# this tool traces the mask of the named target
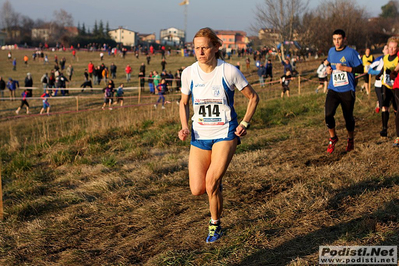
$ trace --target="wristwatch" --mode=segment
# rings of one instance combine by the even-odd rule
[[[250,123],[245,121],[241,121],[240,124],[240,125],[246,129],[249,129],[250,125]]]

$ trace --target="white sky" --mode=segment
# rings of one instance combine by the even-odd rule
[[[35,20],[38,18],[48,21],[53,19],[53,11],[63,9],[73,16],[75,25],[85,23],[86,27],[92,28],[96,19],[98,23],[101,19],[105,25],[108,20],[111,30],[120,26],[141,33],[155,33],[158,39],[160,30],[172,27],[178,28],[184,30],[185,26],[185,7],[178,4],[184,0],[117,0],[113,1],[105,0],[96,0],[92,1],[84,0],[36,0],[32,1],[24,0],[9,0],[14,10]],[[257,5],[263,3],[263,0],[190,0],[190,4],[187,7],[187,41],[191,40],[197,30],[203,27],[210,27],[216,30],[241,30],[247,32],[251,36],[250,27],[254,23],[254,19],[253,15]],[[361,7],[365,7],[368,13],[374,17],[381,13],[381,6],[385,5],[390,0],[354,0]],[[326,1],[320,0],[310,0],[309,8],[314,8]],[[6,0],[0,0],[0,8],[1,8]]]

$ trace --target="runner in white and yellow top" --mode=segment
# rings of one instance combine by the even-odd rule
[[[192,117],[191,144],[189,160],[189,174],[190,188],[193,195],[200,195],[207,193],[210,207],[211,219],[209,226],[209,232],[206,242],[211,243],[219,239],[222,235],[220,221],[223,205],[223,200],[221,188],[222,178],[225,173],[239,143],[239,137],[246,135],[251,119],[255,112],[259,99],[258,95],[249,84],[243,75],[236,67],[221,60],[219,48],[222,46],[222,42],[211,28],[203,28],[196,33],[193,41],[197,62],[184,70],[182,74],[182,85],[181,89],[182,95],[180,103],[180,117],[182,128],[179,132],[179,139],[184,140],[190,135],[189,124],[189,100],[192,99],[194,113]],[[236,87],[249,100],[246,112],[240,124],[237,120],[237,115],[234,109],[234,93]]]
[[[382,89],[383,93],[382,110],[382,130],[380,133],[380,137],[387,137],[388,133],[389,109],[390,104],[392,103],[394,111],[398,110],[396,104],[394,97],[393,87],[394,81],[397,75],[395,69],[398,64],[399,59],[397,55],[398,51],[399,38],[393,37],[389,38],[387,43],[388,47],[388,54],[383,57],[383,61],[384,67],[382,77]]]
[[[364,67],[364,74],[365,72],[364,79],[364,85],[363,83],[362,88],[364,87],[366,90],[367,95],[369,95],[370,91],[369,82],[369,76],[368,71],[372,62],[374,61],[374,56],[372,55],[370,55],[370,50],[368,47],[365,51],[365,55],[362,56],[362,63]]]

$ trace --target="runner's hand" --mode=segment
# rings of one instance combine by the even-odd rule
[[[241,124],[237,126],[235,133],[237,136],[242,137],[246,135],[247,133],[247,131],[245,127],[244,128]]]
[[[190,133],[190,130],[187,128],[180,130],[178,134],[180,140],[184,141]]]

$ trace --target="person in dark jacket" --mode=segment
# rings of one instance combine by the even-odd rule
[[[1,98],[4,98],[4,93],[6,86],[6,84],[3,78],[0,76],[0,88]],[[3,102],[5,99],[2,99]]]
[[[33,80],[30,73],[27,73],[27,75],[25,79],[25,87],[33,87]],[[27,97],[32,97],[32,89],[28,89],[27,92],[28,90],[27,94]]]
[[[264,78],[266,74],[266,70],[263,65],[262,63],[261,63],[257,71],[257,75],[258,73],[260,87],[264,87],[265,86],[264,82]]]

